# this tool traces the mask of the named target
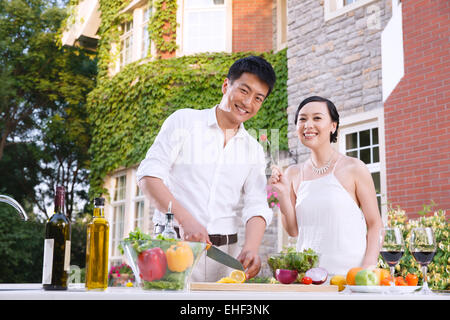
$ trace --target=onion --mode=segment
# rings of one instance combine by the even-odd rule
[[[328,274],[327,270],[323,269],[325,268],[315,267],[317,268],[312,268],[308,270],[305,274],[305,276],[310,277],[312,280],[313,284],[321,284],[325,282],[327,280]]]
[[[293,282],[297,279],[298,273],[298,271],[296,270],[280,269],[276,269],[276,273],[275,275],[277,280],[281,283],[285,284],[289,284]]]

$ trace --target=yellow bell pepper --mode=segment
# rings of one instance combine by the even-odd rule
[[[183,272],[193,264],[194,258],[193,252],[188,243],[181,241],[174,245],[173,245],[167,250],[166,255],[168,267],[170,271],[175,272]]]

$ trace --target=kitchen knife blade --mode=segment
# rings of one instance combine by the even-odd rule
[[[245,271],[243,265],[236,259],[214,246],[210,246],[207,250],[207,256],[212,259],[218,262],[231,268],[236,269],[243,271]]]

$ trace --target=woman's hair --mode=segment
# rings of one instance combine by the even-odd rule
[[[251,73],[259,77],[259,79],[266,83],[269,88],[266,98],[271,92],[273,88],[276,81],[276,77],[275,73],[271,64],[261,57],[257,56],[249,56],[236,60],[230,68],[227,77],[232,82],[237,79],[241,77],[244,72]]]
[[[308,103],[313,102],[325,102],[327,106],[332,122],[336,122],[337,126],[336,125],[336,130],[331,134],[330,132],[330,142],[333,143],[337,142],[338,131],[339,125],[339,115],[335,106],[334,103],[327,99],[319,96],[312,96],[303,100],[300,104],[296,112],[295,117],[295,125],[297,125],[298,116],[300,111],[302,107]]]

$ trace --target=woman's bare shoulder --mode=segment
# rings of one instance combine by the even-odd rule
[[[360,159],[344,155],[341,155],[340,163],[339,168],[340,166],[340,170],[344,171],[347,173],[352,173],[357,175],[368,170],[366,164],[362,161]]]

